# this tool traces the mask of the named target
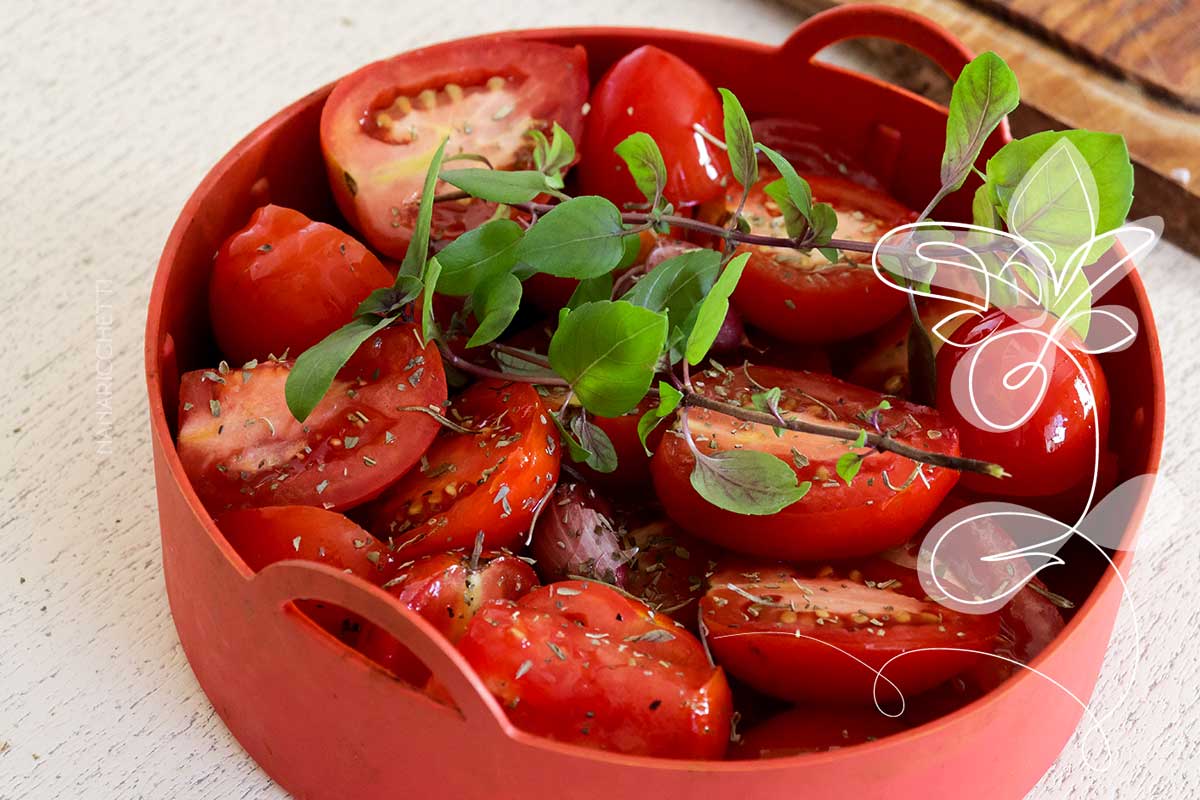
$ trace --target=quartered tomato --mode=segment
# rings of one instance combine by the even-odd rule
[[[738,250],[752,254],[733,296],[733,303],[747,322],[777,337],[794,342],[830,342],[857,336],[881,325],[905,306],[905,295],[879,280],[870,266],[870,254],[842,252],[838,263],[832,264],[815,250],[805,253],[794,250],[745,245]],[[812,178],[810,182],[814,200],[832,204],[838,214],[837,238],[874,242],[892,228],[916,218],[911,211],[889,196],[838,178]],[[765,168],[759,172],[764,177],[752,188],[743,213],[753,233],[786,237],[782,213],[763,188],[778,177],[778,172]],[[723,213],[732,215],[741,199],[741,188],[732,183],[726,190]]]
[[[531,129],[548,133],[556,121],[575,139],[579,138],[588,83],[584,50],[499,37],[431,46],[369,65],[340,80],[325,104],[320,125],[321,144],[333,193],[344,215],[374,248],[394,258],[402,257],[412,234],[425,174],[436,148],[447,136],[446,156],[464,152],[482,155],[497,169],[531,169],[533,141],[527,134]],[[436,204],[432,224],[433,239],[451,238],[490,219],[495,205],[472,200]],[[455,167],[485,166],[472,161],[450,162]]]
[[[493,551],[474,556],[460,550],[426,557],[396,565],[394,575],[382,586],[402,603],[422,616],[451,642],[460,641],[476,612],[491,600],[516,600],[537,585],[537,577],[528,563],[506,551]],[[428,677],[428,671],[412,653],[387,632],[368,623],[361,634],[358,649],[366,656],[413,684],[422,684]]]
[[[380,538],[390,542],[398,557],[412,558],[453,549],[472,547],[479,532],[484,534],[484,546],[492,550],[515,545],[529,531],[538,504],[548,495],[557,480],[561,451],[556,434],[536,391],[528,384],[489,380],[474,384],[447,409],[448,418],[466,431],[444,429],[423,457],[419,468],[405,476],[362,512],[369,528]]]
[[[178,453],[193,488],[210,511],[280,505],[313,505],[335,510],[349,508],[376,496],[413,466],[437,433],[438,423],[424,412],[403,409],[437,407],[445,400],[447,389],[440,356],[435,345],[419,346],[414,326],[397,324],[369,338],[339,373],[329,391],[304,423],[298,422],[287,409],[284,387],[292,362],[272,361],[235,369],[200,370],[186,373],[181,380]]]
[[[922,525],[958,480],[957,471],[922,465],[889,452],[866,452],[858,473],[849,485],[836,473],[836,463],[852,443],[821,436],[785,431],[778,437],[769,426],[745,422],[706,409],[691,408],[688,425],[702,453],[744,448],[773,453],[794,466],[798,481],[811,481],[811,488],[804,497],[771,516],[745,516],[720,509],[703,499],[691,485],[690,476],[695,461],[679,431],[666,433],[651,463],[656,491],[667,513],[688,532],[734,551],[790,560],[809,560],[867,555],[907,541]],[[895,439],[937,453],[958,454],[958,437],[935,410],[892,398],[888,409],[882,408],[883,396],[824,375],[761,366],[709,371],[692,380],[698,393],[751,408],[753,394],[774,386],[783,390],[778,409],[783,415],[826,425],[891,433]]]
[[[646,202],[614,148],[632,133],[643,132],[653,137],[661,150],[668,171],[664,197],[677,208],[703,202],[719,195],[730,176],[727,155],[694,130],[696,123],[720,138],[723,130],[723,113],[719,96],[706,79],[680,58],[648,44],[623,57],[600,79],[591,96],[580,165],[577,169],[581,194],[601,194],[617,204]]]
[[[343,515],[310,506],[280,506],[231,512],[218,516],[215,522],[228,542],[251,569],[256,572],[277,561],[299,559],[318,562],[349,572],[378,585],[390,579],[396,570],[396,564],[387,547]],[[353,646],[357,643],[363,620],[353,613],[312,600],[299,600],[296,606],[324,629]]]
[[[786,700],[870,704],[876,696],[884,708],[899,708],[895,686],[906,697],[929,689],[972,666],[983,656],[968,651],[991,651],[999,630],[998,616],[961,614],[886,583],[867,582],[857,570],[841,575],[831,567],[809,572],[781,564],[745,563],[726,565],[709,579],[710,589],[701,602],[701,616],[710,650],[730,674],[760,691]],[[887,680],[879,679],[877,696],[872,692],[879,669]],[[931,650],[892,658],[924,648]]]
[[[956,346],[943,346],[937,358],[937,400],[940,411],[958,428],[964,455],[1000,464],[1012,476],[1001,481],[980,475],[964,476],[964,486],[976,492],[1022,496],[1056,495],[1093,476],[1097,451],[1106,452],[1110,400],[1105,377],[1096,358],[1085,351],[1077,336],[1070,329],[1058,333],[1070,356],[1047,344],[1039,333],[1020,333],[1020,327],[1047,333],[1057,320],[1049,315],[1018,321],[1003,310],[993,310],[973,324],[965,324],[950,338]],[[976,402],[989,421],[1000,427],[1018,426],[1004,431],[990,425],[972,408]],[[1044,389],[1038,375],[1047,375]],[[1023,365],[1035,365],[1036,375]],[[999,337],[983,345],[991,337]]]
[[[729,738],[732,709],[730,691],[722,670],[711,666],[700,642],[681,627],[613,589],[597,583],[570,580],[538,589],[516,602],[492,602],[476,614],[458,647],[518,728],[553,739],[626,754],[695,759],[721,758]]]
[[[874,708],[827,708],[819,706],[804,706],[785,711],[749,729],[729,748],[728,757],[734,759],[755,759],[783,757],[805,753],[824,752],[874,741],[908,729],[903,721],[884,715]]]
[[[227,239],[215,255],[209,287],[210,318],[217,341],[225,357],[238,364],[288,352],[295,357],[350,320],[359,303],[373,290],[392,285],[393,278],[377,257],[351,236],[328,224],[312,221],[298,211],[269,204],[255,211],[246,227]]]

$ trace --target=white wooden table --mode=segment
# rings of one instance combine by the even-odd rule
[[[141,351],[145,309],[158,253],[183,202],[208,168],[249,129],[291,100],[369,60],[433,41],[506,27],[606,23],[683,27],[777,43],[798,22],[793,12],[768,2],[707,0],[610,0],[604,3],[429,0],[312,3],[307,10],[288,3],[211,0],[187,3],[3,0],[0,11],[0,296],[4,325],[0,346],[0,653],[0,798],[272,798],[285,796],[231,738],[196,685],[176,638],[164,594],[146,418]],[[1200,340],[1200,263],[1165,244],[1143,266],[1162,333],[1171,395],[1166,475],[1171,485],[1154,510],[1131,582],[1146,636],[1140,678],[1109,724],[1115,759],[1107,775],[1092,773],[1072,744],[1029,797],[1060,800],[1200,797],[1196,694],[1200,642],[1195,620],[1200,556],[1195,518],[1200,472],[1187,454],[1200,448],[1197,344]],[[1098,692],[1101,704],[1125,684],[1133,657],[1119,632]]]

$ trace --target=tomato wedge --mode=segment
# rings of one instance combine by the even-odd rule
[[[309,506],[281,506],[228,512],[217,517],[216,524],[229,543],[255,573],[277,561],[296,559],[315,561],[356,575],[378,585],[388,581],[396,570],[395,561],[386,546],[341,514]],[[356,646],[364,620],[352,613],[314,600],[299,600],[296,606],[324,629],[352,646]]]
[[[805,753],[824,752],[874,741],[907,729],[905,722],[884,715],[874,708],[825,708],[818,706],[806,706],[791,709],[775,716],[751,728],[743,734],[739,741],[731,745],[728,756],[734,759],[755,759],[783,757]]]
[[[613,151],[618,144],[636,131],[652,135],[662,153],[668,171],[664,197],[677,208],[703,202],[720,195],[723,186],[731,180],[727,155],[694,130],[697,123],[716,136],[722,136],[723,116],[720,98],[707,80],[683,60],[654,46],[645,45],[624,56],[600,80],[592,93],[578,174],[580,194],[601,194],[620,206],[626,203],[645,203],[622,158]]]
[[[311,505],[336,510],[349,508],[374,497],[413,466],[437,433],[438,423],[425,413],[404,408],[438,406],[446,399],[446,383],[440,355],[433,343],[421,348],[413,325],[394,325],[368,339],[340,372],[327,394],[304,423],[296,421],[286,406],[284,388],[291,362],[270,361],[234,369],[198,370],[184,374],[181,382],[178,445],[179,457],[194,489],[210,512],[279,505]]]
[[[489,379],[474,385],[452,403],[446,414],[451,421],[471,432],[444,429],[423,457],[420,468],[409,473],[362,512],[370,530],[391,544],[396,555],[409,559],[454,549],[472,547],[480,530],[485,534],[484,547],[491,549],[514,546],[530,529],[538,504],[549,494],[557,480],[561,455],[557,434],[532,385]]]
[[[785,565],[746,562],[726,565],[709,579],[710,589],[701,601],[701,618],[707,631],[706,640],[717,661],[734,676],[768,695],[794,701],[872,703],[876,670],[880,670],[907,697],[933,687],[972,666],[984,657],[970,651],[991,652],[999,630],[998,615],[963,615],[886,583],[867,582],[856,569],[841,575],[830,566],[811,572]],[[890,683],[879,680],[878,702],[886,708],[899,701]],[[892,658],[925,647],[930,651]]]
[[[531,169],[533,140],[526,134],[533,129],[548,133],[556,121],[575,139],[579,138],[588,85],[585,50],[507,38],[493,38],[431,46],[368,65],[339,81],[325,104],[320,123],[321,145],[335,199],[349,222],[379,251],[394,258],[403,257],[414,226],[425,174],[437,147],[447,137],[446,156],[467,152],[484,156],[497,169]],[[436,204],[432,225],[433,239],[451,238],[490,219],[495,205],[469,200]],[[455,168],[484,165],[471,161],[451,162]]]
[[[215,256],[209,287],[209,308],[214,334],[223,354],[235,364],[289,352],[294,358],[349,321],[360,302],[373,290],[391,285],[394,279],[377,257],[351,236],[330,225],[310,220],[298,211],[269,204],[255,211],[246,226],[225,241]]]
[[[475,615],[459,648],[504,707],[513,723],[524,730],[561,741],[628,754],[675,758],[710,759],[722,757],[729,735],[733,704],[723,670],[711,666],[699,641],[681,627],[613,589],[593,582],[567,581],[534,590],[517,602],[492,602]]]
[[[807,343],[838,341],[870,331],[887,321],[905,306],[905,295],[879,280],[870,266],[870,254],[842,252],[838,264],[831,264],[816,250],[807,253],[786,249],[743,245],[738,251],[752,254],[732,298],[736,308],[749,323],[787,341]],[[838,214],[837,237],[873,243],[892,228],[913,220],[916,216],[903,205],[884,194],[839,178],[812,178],[810,182],[814,200],[831,203]],[[763,187],[780,176],[773,169],[762,168],[761,177],[750,193],[743,213],[753,233],[786,237],[783,217],[777,205],[767,195]],[[726,191],[723,213],[732,215],[741,199],[740,187],[732,183]]]
[[[395,575],[382,586],[402,603],[422,616],[451,642],[458,642],[465,634],[471,619],[488,601],[517,599],[537,585],[537,577],[529,563],[505,551],[494,551],[475,556],[457,551],[429,556],[397,565],[393,571]],[[416,685],[424,683],[430,673],[414,655],[387,632],[373,625],[366,624],[357,647],[362,653],[398,676]]]
[[[813,560],[868,555],[905,542],[920,528],[959,479],[956,471],[922,465],[888,452],[868,453],[850,486],[836,474],[836,463],[851,443],[822,436],[784,431],[777,437],[769,426],[747,423],[713,411],[693,407],[689,414],[689,427],[702,452],[744,448],[773,453],[794,466],[798,480],[813,482],[807,495],[774,515],[751,517],[722,510],[703,499],[691,485],[690,476],[695,461],[679,431],[667,432],[651,463],[656,491],[668,515],[693,535],[737,552],[791,560]],[[880,407],[885,397],[825,375],[764,367],[705,371],[694,383],[700,393],[751,408],[751,395],[767,387],[781,388],[780,412],[789,417],[848,428],[890,431],[896,439],[933,452],[958,454],[957,434],[936,411],[892,398],[888,410]]]

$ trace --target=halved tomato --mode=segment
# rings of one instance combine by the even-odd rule
[[[276,361],[188,372],[181,379],[178,445],[179,457],[195,491],[210,511],[281,505],[312,505],[334,510],[347,509],[372,498],[410,469],[436,435],[438,423],[424,412],[404,409],[439,407],[446,397],[446,383],[440,355],[434,344],[419,345],[414,326],[396,324],[369,338],[339,373],[328,393],[303,424],[288,411],[283,390],[292,362]]]
[[[789,249],[742,245],[738,251],[752,254],[733,296],[733,303],[747,322],[775,336],[793,342],[830,342],[849,338],[874,329],[899,312],[906,305],[905,295],[877,278],[870,265],[870,254],[842,252],[838,263],[832,264],[815,250],[805,253]],[[836,237],[873,243],[892,228],[915,219],[914,213],[887,195],[838,178],[814,178],[810,180],[814,200],[831,203],[839,215]],[[760,181],[751,189],[743,214],[755,234],[786,236],[782,213],[763,188],[780,176],[772,169],[762,168]],[[735,183],[727,188],[722,213],[732,215],[741,199],[741,190]]]
[[[783,757],[805,753],[824,752],[874,741],[907,729],[904,722],[884,715],[874,708],[825,708],[818,705],[792,708],[749,729],[729,747],[728,757],[734,759],[755,759]]]
[[[898,708],[897,688],[906,698],[933,687],[974,665],[984,656],[968,651],[991,652],[999,630],[998,616],[962,614],[880,583],[865,581],[858,571],[840,574],[829,566],[811,572],[780,564],[743,562],[725,565],[709,579],[710,590],[701,601],[701,618],[706,630],[706,640],[716,660],[734,676],[766,694],[793,701],[872,703],[875,697],[884,708]],[[877,670],[883,674],[874,693]]]
[[[484,547],[491,549],[514,546],[530,530],[538,504],[546,498],[557,480],[561,455],[557,434],[532,385],[489,379],[476,384],[455,400],[447,412],[448,418],[470,432],[445,429],[422,458],[420,468],[405,476],[362,512],[370,530],[391,544],[398,557],[410,558],[455,549],[472,547],[479,532],[484,532]]]
[[[689,427],[702,452],[747,448],[775,454],[792,465],[799,480],[813,483],[806,496],[773,515],[751,517],[722,510],[702,498],[691,485],[690,476],[695,460],[679,430],[666,433],[651,462],[656,491],[668,515],[690,533],[734,551],[790,560],[810,560],[868,555],[904,542],[920,528],[959,479],[957,471],[920,464],[889,452],[867,452],[849,486],[836,472],[836,463],[852,443],[819,435],[784,431],[777,437],[769,426],[749,423],[707,409],[689,409]],[[958,454],[958,435],[934,410],[892,398],[889,408],[883,408],[884,396],[820,374],[748,366],[740,369],[710,370],[693,379],[697,392],[750,409],[753,394],[771,386],[782,389],[779,411],[788,417],[845,428],[889,432],[895,439],[937,453]]]
[[[497,169],[523,169],[532,167],[532,129],[548,133],[556,121],[575,139],[579,139],[588,86],[585,50],[507,38],[495,38],[434,45],[369,65],[340,80],[326,102],[321,116],[320,137],[331,187],[342,213],[373,247],[395,259],[403,256],[410,240],[426,171],[438,145],[447,137],[446,156],[467,152],[482,155]],[[490,219],[495,205],[472,200],[436,204],[432,225],[433,239],[451,238]],[[453,162],[454,167],[484,166],[472,161]]]
[[[516,600],[538,584],[537,576],[530,565],[520,558],[506,551],[489,551],[476,557],[461,550],[429,556],[397,565],[393,571],[395,575],[382,586],[401,602],[422,616],[451,642],[458,642],[465,634],[471,619],[490,600]],[[429,675],[428,671],[412,653],[384,630],[369,624],[362,631],[358,648],[366,656],[415,685],[423,684]]]
[[[664,197],[677,208],[703,202],[719,195],[731,176],[726,155],[692,128],[697,123],[719,138],[723,130],[723,116],[720,98],[708,81],[681,58],[648,44],[624,56],[599,80],[591,97],[578,176],[581,194],[601,194],[620,206],[626,203],[645,203],[622,158],[613,151],[618,144],[634,132],[644,132],[653,137],[662,153],[668,171]]]
[[[216,522],[223,535],[249,567],[256,572],[277,561],[296,559],[315,561],[356,575],[378,585],[388,581],[396,570],[395,560],[386,546],[341,514],[309,506],[280,506],[228,512],[217,517]],[[354,613],[313,600],[298,600],[296,606],[324,629],[355,647],[364,621]]]
[[[360,302],[373,290],[391,285],[394,279],[377,257],[351,236],[330,225],[310,220],[298,211],[269,204],[255,211],[245,228],[232,235],[216,253],[209,286],[209,308],[213,330],[222,353],[235,364],[289,352],[294,358],[349,321]]]
[[[721,758],[729,736],[733,704],[723,670],[710,665],[701,643],[683,628],[604,584],[570,580],[537,589],[515,603],[496,601],[477,613],[458,647],[490,690],[505,707],[512,722],[524,730],[558,740],[630,755],[701,759]]]

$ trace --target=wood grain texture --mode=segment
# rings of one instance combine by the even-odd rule
[[[1120,75],[1128,77],[1193,109],[1200,109],[1200,10],[1198,0],[972,0],[977,4],[1001,10],[1016,24],[1038,31],[1064,47]]]
[[[964,0],[881,0],[885,4],[903,7],[925,15],[951,30],[973,51],[994,50],[1007,61],[1019,78],[1023,105],[1014,119],[1018,135],[1048,128],[1077,128],[1118,132],[1126,138],[1137,172],[1137,187],[1133,215],[1162,215],[1182,246],[1200,254],[1200,113],[1147,93],[1136,83],[1091,67],[1034,35],[1015,28]],[[811,14],[834,6],[850,5],[864,0],[784,0],[785,4]],[[1178,57],[1188,64],[1200,64],[1200,28],[1191,26],[1192,43],[1183,47]],[[1120,28],[1119,20],[1112,20],[1113,28]]]
[[[207,169],[249,129],[291,100],[367,61],[427,42],[508,26],[581,23],[674,25],[774,42],[784,39],[797,17],[774,3],[669,0],[549,5],[531,0],[483,5],[454,1],[294,3],[210,0],[171,4],[5,0],[0,18],[0,250],[5,256],[0,302],[3,313],[0,455],[0,800],[77,800],[279,798],[286,796],[243,752],[213,713],[184,660],[169,615],[162,580],[141,358],[145,307],[158,253],[182,204]],[[1157,504],[1132,580],[1144,635],[1142,668],[1132,681],[1129,630],[1120,629],[1096,696],[1113,711],[1107,727],[1115,752],[1107,775],[1090,771],[1077,744],[1071,744],[1030,797],[1039,800],[1196,797],[1200,790],[1196,706],[1200,638],[1193,636],[1200,557],[1195,538],[1200,472],[1185,454],[1200,449],[1197,343],[1200,339],[1198,262],[1166,245],[1143,267],[1161,324],[1167,358],[1171,414],[1166,475],[1176,489]]]

